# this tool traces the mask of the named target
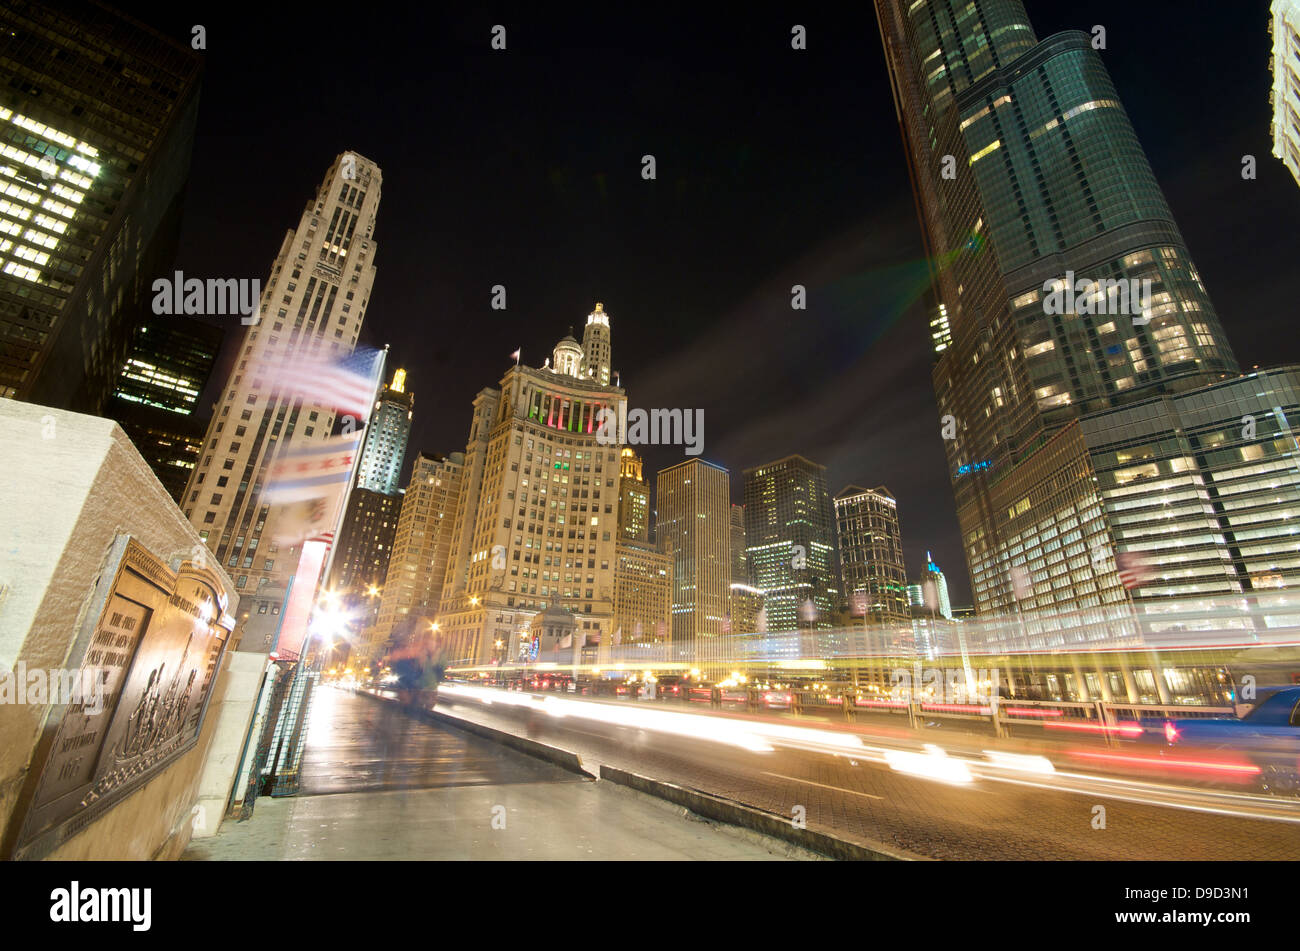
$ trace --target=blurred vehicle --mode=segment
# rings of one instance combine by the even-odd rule
[[[656,699],[682,699],[685,691],[682,677],[678,675],[663,675],[657,676]]]
[[[1165,722],[1163,731],[1167,750],[1195,750],[1241,757],[1258,769],[1258,782],[1262,791],[1300,794],[1300,686],[1279,688],[1266,697],[1241,718],[1203,718],[1173,719]]]

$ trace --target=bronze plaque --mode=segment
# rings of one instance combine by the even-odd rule
[[[215,572],[188,560],[171,569],[136,541],[124,535],[114,545],[108,565],[94,594],[86,630],[82,631],[69,658],[81,657],[80,683],[100,683],[99,695],[51,709],[34,764],[42,762],[13,858],[39,859],[106,811],[195,745],[234,620],[227,612],[229,596]]]

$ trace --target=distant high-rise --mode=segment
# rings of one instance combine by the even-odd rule
[[[398,368],[394,373],[392,381],[384,386],[380,394],[366,432],[358,468],[357,487],[385,495],[393,495],[398,492],[403,464],[409,437],[413,412],[413,394],[405,389],[406,371]]]
[[[483,662],[508,656],[539,612],[559,604],[576,617],[575,635],[583,639],[578,654],[590,647],[592,656],[612,642],[620,463],[619,449],[602,442],[597,423],[601,411],[618,412],[625,392],[582,373],[583,349],[569,334],[553,350],[553,367],[511,366],[497,388],[485,388],[476,396],[465,455],[462,491],[439,615],[442,642],[451,659]]]
[[[689,459],[658,472],[656,483],[656,535],[661,545],[673,552],[672,640],[676,658],[702,664],[717,664],[724,654],[719,638],[727,633],[731,572],[730,549],[730,476],[726,469],[699,459]]]
[[[864,618],[865,623],[873,625],[902,624],[911,619],[896,499],[887,488],[866,489],[858,486],[848,486],[834,498],[834,510],[844,592],[852,616]]]
[[[1297,183],[1300,184],[1300,0],[1274,0],[1271,11],[1272,55],[1270,64],[1273,80],[1270,102],[1273,111],[1272,126],[1273,147],[1272,154],[1283,162],[1291,172]]]
[[[652,655],[652,659],[667,659],[667,646],[671,643],[673,578],[673,553],[660,551],[649,543],[620,537],[615,547],[616,553],[614,603],[614,647],[644,646],[664,648],[663,652]]]
[[[926,554],[926,564],[920,582],[923,605],[932,612],[936,612],[945,618],[951,620],[953,616],[946,578],[938,565],[934,563],[929,550]]]
[[[649,487],[643,477],[642,459],[631,447],[625,446],[620,451],[619,503],[618,514],[618,537],[623,540],[646,542],[649,538]]]
[[[745,536],[748,567],[754,586],[764,592],[764,607],[769,631],[786,631],[809,627],[826,628],[834,626],[834,613],[839,609],[841,584],[836,552],[835,523],[826,482],[825,467],[796,454],[745,470],[744,499]]]
[[[182,504],[185,512],[241,592],[254,593],[263,585],[282,586],[297,567],[296,548],[282,552],[265,534],[270,510],[260,497],[268,469],[282,440],[299,445],[329,438],[336,418],[332,407],[304,404],[294,393],[280,390],[274,377],[256,368],[282,360],[286,351],[344,355],[352,353],[363,321],[376,272],[374,230],[381,189],[380,168],[356,153],[342,153],[331,164],[312,201],[307,203],[296,229],[287,231],[260,298],[260,323],[249,327],[205,438],[203,456],[193,472]]]
[[[730,511],[730,539],[731,583],[749,585],[750,579],[746,550],[747,546],[746,541],[744,517],[744,505],[732,504]]]
[[[448,565],[456,516],[461,499],[461,481],[466,457],[460,451],[443,456],[423,453],[416,454],[408,484],[402,497],[401,509],[384,579],[381,586],[377,620],[374,626],[363,630],[361,653],[367,661],[377,660],[399,622],[410,619],[423,620],[427,631],[437,615]]]
[[[1038,41],[1019,0],[876,0],[876,9],[937,298],[946,308],[952,340],[932,370],[975,605],[982,614],[1032,609],[1046,619],[1085,609],[1099,632],[1130,611],[1117,566],[1123,505],[1103,503],[1095,470],[1106,453],[1088,438],[1079,418],[1214,384],[1238,372],[1220,321],[1091,37],[1071,30]],[[1162,555],[1171,572],[1182,571],[1189,552],[1170,549]],[[1090,636],[1078,623],[1061,635],[1077,641]]]
[[[350,494],[345,514],[340,527],[329,575],[326,581],[327,589],[339,597],[345,609],[354,614],[353,623],[357,631],[374,623],[380,607],[379,596],[388,568],[396,536],[403,497],[400,492],[389,495],[357,487]]]
[[[214,368],[223,335],[221,328],[183,317],[177,318],[154,318],[137,324],[105,414],[119,423],[175,501],[180,502],[191,472],[198,461],[207,422],[197,414],[199,396]]]
[[[0,11],[4,50],[0,58],[0,193],[0,395],[98,415],[104,413],[128,351],[134,328],[152,312],[152,280],[173,267],[196,122],[201,59],[190,47],[98,2],[11,0]]]

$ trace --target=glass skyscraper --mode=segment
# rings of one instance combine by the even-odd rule
[[[191,48],[99,3],[64,0],[42,3],[13,0],[0,9],[0,276],[0,395],[97,415],[105,411],[136,326],[151,313],[151,281],[173,265],[197,114],[201,59]]]
[[[197,413],[199,398],[215,365],[224,333],[221,328],[186,317],[153,317],[135,327],[127,353],[105,413],[121,425],[176,503],[180,503],[191,472],[199,460],[207,421]]]
[[[1090,623],[1127,615],[1129,601],[1162,593],[1162,585],[1124,585],[1119,564],[1131,550],[1102,477],[1112,451],[1088,420],[1135,404],[1168,401],[1238,376],[1238,367],[1212,304],[1090,35],[1071,30],[1039,41],[1019,0],[877,0],[876,9],[938,301],[948,320],[952,343],[940,352],[933,374],[945,444],[976,606],[982,613],[1037,609],[1039,618],[1070,609]],[[1198,456],[1177,464],[1200,468]]]
[[[396,495],[399,490],[402,467],[409,439],[413,409],[413,394],[405,389],[406,370],[399,369],[394,372],[392,381],[384,386],[378,399],[367,430],[358,469],[357,488],[389,496]]]
[[[831,628],[840,605],[840,582],[832,502],[827,489],[825,467],[796,454],[744,471],[744,506],[746,557],[753,584],[763,592],[767,626],[770,631],[789,631],[801,628]]]

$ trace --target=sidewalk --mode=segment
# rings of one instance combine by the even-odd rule
[[[258,798],[252,818],[244,822],[227,821],[216,836],[194,841],[181,860],[778,860],[816,858],[787,844],[687,816],[682,808],[610,783],[599,783],[486,740],[413,719],[395,705],[333,689],[321,689],[312,713],[303,770],[303,794],[288,799]]]

